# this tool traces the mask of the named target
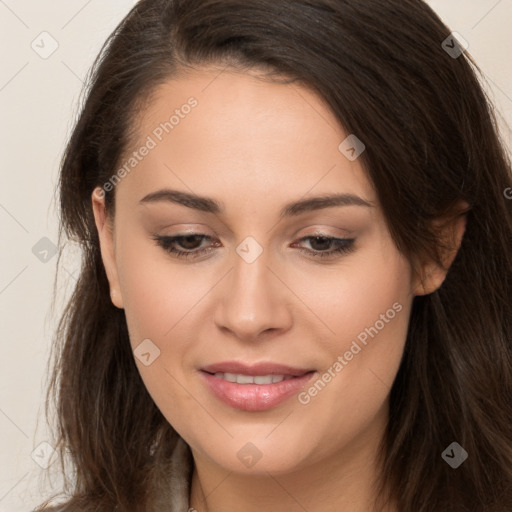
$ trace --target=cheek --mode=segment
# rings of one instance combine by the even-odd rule
[[[322,339],[327,351],[331,353],[342,353],[350,349],[351,341],[359,338],[362,342],[371,336],[367,330],[375,335],[375,324],[380,338],[389,338],[394,339],[407,328],[408,316],[406,312],[412,299],[411,292],[411,268],[409,262],[386,240],[359,254],[355,253],[340,264],[328,269],[318,267],[303,273],[294,283],[294,291],[310,308],[315,317],[319,327],[325,335]]]
[[[197,279],[197,274],[185,265],[173,264],[162,250],[154,247],[149,241],[134,242],[135,236],[120,238],[118,245],[118,254],[123,255],[118,260],[118,273],[131,346],[134,351],[135,361],[146,388],[155,403],[165,414],[168,419],[175,419],[180,417],[183,410],[194,409],[195,404],[191,394],[183,387],[183,362],[190,345],[194,307],[208,291],[208,279]],[[182,335],[188,329],[189,335]],[[146,360],[142,354],[149,354]]]
[[[319,445],[336,446],[342,439],[348,442],[362,430],[374,423],[376,416],[383,412],[391,387],[399,367],[407,334],[411,301],[409,263],[396,254],[384,260],[380,252],[357,260],[357,264],[341,266],[331,275],[316,273],[302,280],[302,288],[296,292],[314,310],[315,316],[305,313],[311,319],[306,322],[301,321],[301,332],[314,343],[318,364],[319,378],[297,396],[301,413],[319,427],[315,431],[325,439],[317,439]]]
[[[211,288],[208,279],[197,279],[197,272],[186,264],[177,264],[168,257],[163,250],[152,245],[153,242],[140,238],[138,243],[125,243],[128,237],[120,238],[118,253],[122,255],[118,260],[118,271],[122,297],[132,344],[136,344],[138,340],[146,338],[162,340],[168,336],[179,322],[188,315],[200,298]]]
[[[367,255],[344,273],[338,273],[337,279],[325,284],[328,293],[324,294],[323,303],[324,320],[336,334],[322,340],[326,364],[321,370],[319,378],[299,396],[300,402],[307,408],[317,424],[332,425],[325,439],[331,439],[327,444],[336,443],[339,438],[349,439],[372,423],[377,415],[383,411],[392,385],[400,364],[407,334],[412,297],[410,293],[411,273],[409,262],[393,249],[381,249]]]

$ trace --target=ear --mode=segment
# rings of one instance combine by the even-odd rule
[[[432,261],[425,261],[421,263],[415,274],[413,286],[413,295],[426,295],[434,292],[442,285],[450,267],[454,260],[460,247],[465,230],[466,224],[466,217],[469,206],[465,201],[459,201],[454,209],[452,209],[450,214],[438,219],[434,223],[434,228],[442,242],[441,255],[442,265]]]
[[[92,194],[92,206],[95,222],[99,237],[101,254],[102,259],[110,286],[111,299],[114,305],[122,310],[123,304],[120,288],[115,257],[115,252],[114,233],[111,219],[107,214],[105,203],[105,194],[101,187],[96,187]]]

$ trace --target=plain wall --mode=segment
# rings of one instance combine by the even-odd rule
[[[49,440],[42,414],[51,340],[62,305],[58,303],[52,316],[50,309],[57,257],[53,254],[57,240],[57,216],[54,197],[60,159],[75,118],[83,79],[105,39],[135,2],[118,0],[105,2],[97,0],[28,0],[24,1],[0,0],[0,31],[2,39],[2,65],[0,69],[1,151],[0,225],[2,237],[0,275],[0,308],[2,325],[0,391],[0,512],[30,511],[50,490],[39,489],[39,482],[45,471],[36,461],[44,465],[52,449],[44,443]],[[431,0],[430,3],[452,30],[459,32],[469,42],[469,50],[485,74],[499,112],[512,127],[512,72],[510,61],[511,50],[512,0]],[[76,276],[78,256],[69,254],[64,263],[62,291],[69,290]],[[512,131],[503,124],[503,136],[512,148]],[[42,58],[56,43],[59,47],[48,58]]]

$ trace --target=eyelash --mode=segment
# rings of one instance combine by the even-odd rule
[[[183,251],[175,248],[174,244],[179,241],[188,238],[200,238],[203,240],[213,240],[209,236],[197,233],[174,236],[154,236],[152,237],[157,243],[161,247],[167,252],[176,257],[184,259],[191,258],[197,258],[212,251],[211,247],[197,250]],[[337,247],[328,251],[317,251],[301,248],[299,248],[299,251],[315,258],[323,258],[334,257],[338,255],[347,254],[355,250],[354,243],[355,239],[348,239],[338,238],[320,235],[312,235],[300,239],[299,242],[312,239],[322,239],[334,243]]]

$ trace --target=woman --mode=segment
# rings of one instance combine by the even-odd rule
[[[94,66],[85,103],[62,162],[60,189],[63,234],[82,244],[82,272],[59,328],[60,349],[50,391],[58,396],[58,450],[75,474],[66,503],[53,510],[181,511],[330,510],[405,512],[472,511],[503,512],[512,510],[512,376],[511,365],[512,203],[505,192],[512,186],[511,169],[497,135],[493,115],[465,49],[423,1],[145,0],[138,2],[111,37]]]

